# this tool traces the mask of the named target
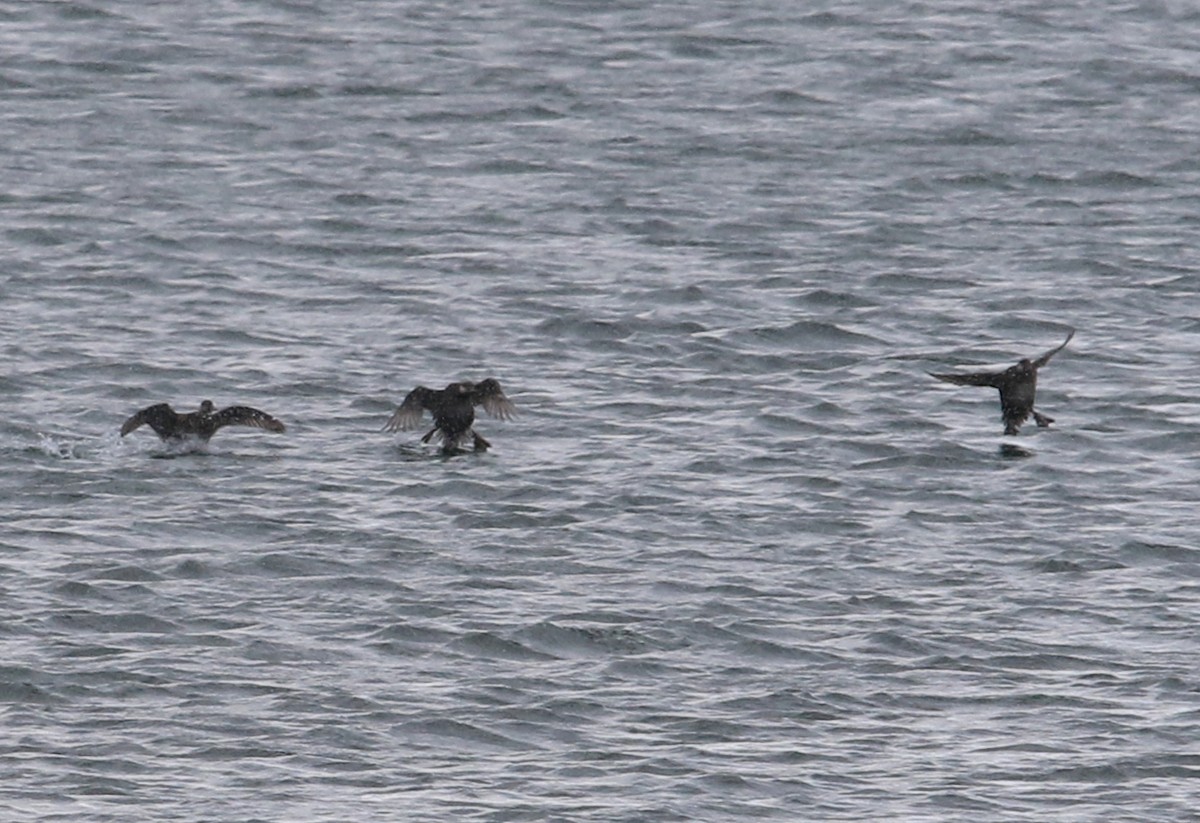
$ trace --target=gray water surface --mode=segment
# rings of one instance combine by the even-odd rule
[[[1177,821],[1193,818],[1200,767],[1198,461],[1200,14],[1178,3],[599,3],[583,2],[403,3],[0,3],[0,342],[7,367],[0,376],[0,818],[26,821],[575,821],[814,820]],[[497,376],[521,412],[515,421],[478,420],[493,450],[446,459],[412,433],[379,431],[411,387]],[[146,428],[120,439],[122,420],[153,402],[191,411],[204,399],[263,408],[288,424],[286,434],[226,428],[203,450],[168,452]],[[1057,345],[1072,327],[1077,337],[1042,371],[1037,405],[1057,423],[1004,438],[995,391],[938,384],[925,372],[1004,366]]]

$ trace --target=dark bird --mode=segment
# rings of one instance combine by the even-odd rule
[[[510,419],[515,413],[516,407],[505,395],[498,381],[492,377],[477,383],[467,381],[452,383],[442,390],[433,390],[419,385],[408,394],[384,427],[386,431],[410,430],[418,426],[425,410],[431,413],[435,426],[421,439],[424,444],[436,437],[442,440],[442,453],[448,455],[460,451],[468,437],[472,438],[474,451],[485,451],[492,445],[473,429],[475,417],[474,407],[480,405],[492,416],[504,420]]]
[[[143,425],[149,425],[164,442],[194,439],[206,442],[223,426],[238,425],[260,428],[273,432],[285,432],[285,425],[270,415],[248,406],[231,406],[214,413],[214,405],[211,400],[204,400],[197,412],[178,414],[166,403],[157,404],[141,410],[126,420],[120,431],[122,438]]]
[[[1053,356],[1070,342],[1075,333],[1073,329],[1062,344],[1033,360],[1026,358],[1003,371],[956,374],[946,374],[930,373],[933,377],[946,382],[962,385],[994,387],[999,390],[1003,421],[1006,435],[1016,435],[1020,427],[1031,415],[1039,427],[1046,427],[1055,420],[1034,410],[1037,376],[1038,369],[1046,365]]]

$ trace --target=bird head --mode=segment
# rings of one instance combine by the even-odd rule
[[[200,405],[200,414],[209,415],[213,413],[215,407],[211,400],[205,399]]]

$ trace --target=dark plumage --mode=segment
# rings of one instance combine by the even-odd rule
[[[492,416],[503,420],[510,419],[516,412],[515,406],[504,394],[499,382],[492,377],[477,383],[467,381],[452,383],[442,390],[432,390],[420,385],[408,394],[384,427],[385,431],[409,430],[417,426],[426,410],[433,416],[435,426],[421,440],[426,444],[436,436],[441,439],[443,454],[451,454],[461,450],[463,442],[470,436],[475,451],[485,451],[492,445],[472,428],[475,419],[474,406],[481,405]]]
[[[285,432],[285,425],[270,415],[256,409],[244,406],[231,406],[214,413],[214,405],[211,400],[204,400],[197,412],[181,414],[175,412],[169,404],[164,403],[151,406],[136,413],[125,421],[119,434],[123,437],[143,425],[149,425],[163,441],[176,441],[188,439],[197,439],[206,443],[221,427],[232,425],[250,426],[273,432]]]
[[[1021,425],[1032,415],[1038,427],[1046,427],[1054,420],[1033,410],[1038,369],[1046,365],[1053,356],[1070,342],[1075,333],[1073,329],[1061,345],[1043,354],[1035,360],[1023,359],[1013,366],[999,372],[982,372],[958,374],[947,374],[929,373],[934,377],[943,381],[960,385],[983,386],[999,389],[1005,435],[1016,435]]]

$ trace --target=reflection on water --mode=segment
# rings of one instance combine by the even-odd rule
[[[1012,443],[1002,443],[999,447],[998,451],[1000,456],[1004,458],[1026,458],[1034,456],[1034,451]]]

